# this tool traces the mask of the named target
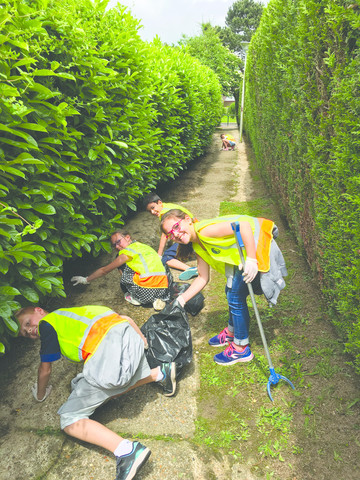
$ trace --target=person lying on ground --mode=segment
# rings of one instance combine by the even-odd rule
[[[20,326],[19,335],[35,340],[40,339],[40,360],[37,381],[32,388],[32,393],[36,401],[44,402],[53,388],[49,383],[53,362],[64,356],[72,362],[84,362],[83,370],[71,382],[71,393],[68,399],[59,409],[61,427],[68,435],[106,449],[114,453],[116,460],[116,480],[130,480],[147,460],[150,455],[150,450],[139,442],[125,439],[98,422],[89,418],[100,405],[137,387],[152,382],[158,382],[163,387],[165,396],[173,396],[176,388],[176,363],[166,364],[150,369],[144,353],[147,341],[134,321],[129,317],[118,314],[105,306],[86,306],[70,308],[61,308],[50,313],[40,307],[31,306],[20,309],[16,314]]]
[[[163,232],[160,238],[160,242],[158,252],[162,259],[162,263],[167,265],[172,268],[183,271],[179,276],[179,280],[185,281],[197,276],[198,274],[196,267],[190,267],[185,263],[180,260],[177,256],[177,250],[178,246],[177,244],[173,244],[165,250],[167,240],[166,236]],[[186,208],[176,204],[162,202],[161,198],[155,193],[150,193],[143,198],[143,205],[144,209],[161,220],[162,215],[171,209],[178,209],[189,215],[192,219],[193,215]]]
[[[170,298],[170,286],[172,282],[172,276],[170,270],[163,265],[159,256],[154,249],[147,245],[131,239],[130,235],[127,231],[119,230],[111,234],[111,244],[118,252],[118,256],[109,264],[98,269],[90,275],[86,277],[80,276],[73,276],[71,279],[74,285],[83,284],[87,284],[96,279],[106,275],[115,269],[119,269],[121,276],[120,284],[122,289],[125,293],[125,300],[134,305],[147,305],[152,303],[155,310],[162,310],[167,302]]]
[[[225,290],[229,308],[229,315],[228,326],[217,335],[209,339],[209,344],[214,347],[220,347],[229,344],[223,352],[214,356],[214,361],[221,365],[230,365],[240,362],[250,362],[254,356],[250,349],[249,330],[249,312],[246,300],[249,293],[247,283],[252,282],[254,292],[258,294],[264,293],[269,302],[276,303],[277,296],[285,285],[283,278],[287,273],[284,260],[280,250],[273,238],[277,236],[278,229],[272,221],[261,218],[256,218],[244,215],[230,215],[207,220],[194,222],[190,216],[179,210],[171,210],[162,216],[161,225],[162,231],[180,245],[179,251],[188,249],[190,244],[196,255],[199,275],[192,283],[190,287],[175,300],[180,306],[184,307],[185,303],[205,287],[209,280],[209,272],[210,266],[227,277]],[[245,266],[241,265],[240,257],[236,244],[236,240],[231,225],[235,221],[239,221],[241,234],[246,250]],[[261,279],[258,271],[268,273],[261,273]]]
[[[228,134],[227,135],[223,134],[221,134],[220,137],[222,141],[222,149],[225,150],[234,150],[236,145],[234,137]]]

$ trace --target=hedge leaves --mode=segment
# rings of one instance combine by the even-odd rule
[[[18,333],[11,319],[13,311],[23,305],[40,301],[45,296],[65,296],[61,274],[64,259],[82,255],[84,251],[96,253],[110,248],[106,240],[109,232],[123,223],[126,212],[136,209],[136,201],[160,182],[174,177],[193,159],[202,155],[220,118],[222,110],[220,88],[216,75],[179,48],[170,48],[158,42],[147,44],[137,35],[138,23],[122,5],[107,11],[107,1],[74,0],[54,1],[36,0],[0,1],[0,245],[0,318],[0,351],[4,352],[7,336]]]
[[[345,0],[272,0],[263,14],[260,26],[251,43],[247,71],[246,125],[258,159],[270,186],[276,186],[287,217],[306,253],[310,265],[316,273],[331,310],[333,320],[360,372],[360,227],[360,197],[359,193],[360,173],[360,49],[360,10],[358,4]]]

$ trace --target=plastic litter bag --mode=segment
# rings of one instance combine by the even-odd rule
[[[191,332],[186,313],[184,309],[168,304],[160,313],[152,315],[140,329],[147,339],[149,347],[145,352],[150,367],[154,368],[162,363],[176,361],[177,373],[187,364],[191,363],[192,357],[192,341]]]
[[[204,306],[204,298],[203,293],[199,292],[185,304],[185,310],[193,316],[197,315],[201,310]],[[173,300],[183,293],[190,287],[190,283],[184,283],[174,282],[171,286],[171,300]]]

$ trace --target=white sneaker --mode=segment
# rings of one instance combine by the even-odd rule
[[[131,304],[136,306],[140,306],[141,304],[138,300],[134,299],[130,294],[128,294],[124,296],[125,300]]]

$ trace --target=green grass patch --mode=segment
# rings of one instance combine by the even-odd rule
[[[255,217],[267,217],[271,218],[271,210],[270,206],[264,206],[264,201],[265,200],[261,199],[254,200],[245,202],[234,202],[224,201],[220,203],[220,215],[230,215],[232,214],[247,215]]]
[[[221,118],[221,122],[224,123],[236,123],[236,117],[232,116],[229,116],[225,115]]]
[[[266,389],[270,373],[268,363],[251,303],[249,298],[251,348],[255,356],[250,363],[222,367],[213,362],[213,356],[220,351],[205,344],[199,348],[200,388],[198,396],[198,415],[194,442],[203,448],[205,456],[220,458],[226,455],[230,466],[237,463],[245,464],[255,478],[270,478],[278,480],[302,478],[303,471],[299,465],[310,465],[319,470],[326,464],[326,478],[342,478],[342,469],[350,451],[354,454],[358,446],[355,437],[359,429],[359,422],[355,421],[360,401],[358,392],[344,387],[347,381],[342,345],[327,326],[317,289],[311,286],[313,279],[311,272],[307,270],[291,235],[280,235],[279,246],[283,251],[288,267],[287,285],[274,308],[269,308],[264,296],[256,296],[256,300],[275,371],[293,382],[295,391],[284,380],[270,387],[274,403],[269,400]],[[228,307],[224,293],[225,277],[213,271],[206,298],[208,311],[202,328],[209,338],[218,333],[228,324]],[[274,207],[270,199],[264,198],[247,202],[221,202],[219,215],[244,214],[273,219]],[[348,424],[348,433],[335,445],[331,436],[327,438],[321,432],[331,432],[334,420],[334,412],[341,414],[341,421]]]

